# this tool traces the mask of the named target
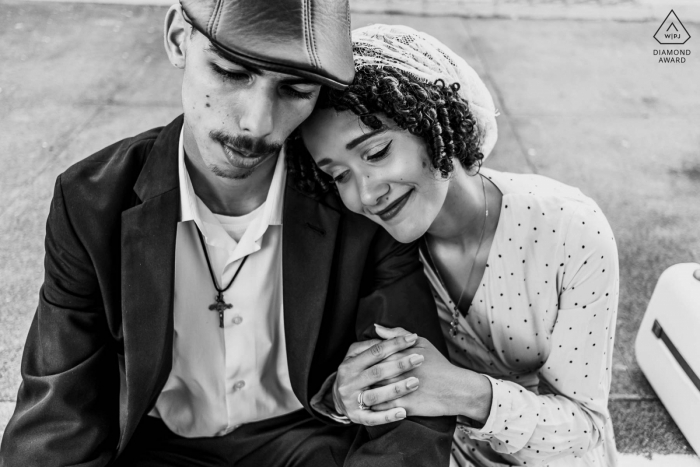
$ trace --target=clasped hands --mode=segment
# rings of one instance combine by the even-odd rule
[[[460,395],[461,391],[475,388],[476,378],[486,378],[481,375],[453,365],[427,340],[400,328],[386,328],[375,324],[377,334],[382,338],[353,343],[338,370],[332,393],[336,410],[349,418],[352,422],[365,425],[378,425],[402,420],[407,416],[426,416],[433,417],[458,414],[460,404],[466,401]],[[360,399],[367,408],[360,408]]]

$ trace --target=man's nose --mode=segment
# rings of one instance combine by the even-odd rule
[[[241,116],[239,122],[241,131],[249,136],[257,138],[263,138],[271,134],[274,128],[274,119],[276,103],[276,97],[273,92],[267,86],[259,85],[254,85],[250,90],[249,98],[241,106]]]
[[[373,180],[371,176],[361,175],[358,180],[358,188],[360,195],[361,201],[364,206],[373,206],[377,205],[382,197],[388,194],[389,189],[389,185],[378,180]]]

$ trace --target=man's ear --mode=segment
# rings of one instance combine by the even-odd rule
[[[181,5],[178,2],[170,7],[165,17],[164,30],[164,46],[169,59],[173,66],[183,69],[185,65],[186,50],[187,48],[186,42],[192,26],[187,23],[184,18]]]

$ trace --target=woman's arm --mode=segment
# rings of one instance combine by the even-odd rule
[[[607,405],[611,376],[612,357],[619,285],[617,248],[608,223],[598,208],[586,205],[581,207],[573,217],[566,237],[564,267],[560,277],[560,290],[557,319],[551,337],[551,352],[539,372],[541,393],[550,393],[537,395],[512,382],[492,379],[493,401],[489,415],[483,427],[466,429],[464,435],[476,439],[488,441],[494,450],[510,455],[530,465],[543,465],[557,458],[571,455],[579,457],[599,445],[609,424]]]
[[[425,364],[407,373],[420,379],[420,387],[415,392],[395,400],[372,406],[376,411],[403,406],[409,415],[433,416],[439,414],[452,414],[466,417],[462,421],[472,425],[459,435],[488,442],[495,451],[512,456],[528,465],[543,465],[557,458],[571,455],[579,457],[598,445],[608,424],[607,402],[610,384],[613,343],[619,286],[617,249],[608,223],[597,207],[581,206],[571,221],[559,278],[560,290],[557,319],[551,337],[550,354],[538,373],[541,383],[539,396],[516,383],[484,376],[441,360],[437,353],[423,350]],[[377,331],[382,338],[395,337],[406,332],[400,329]],[[411,351],[419,351],[421,341]]]

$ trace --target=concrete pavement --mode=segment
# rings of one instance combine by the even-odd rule
[[[423,16],[450,16],[466,18],[546,19],[642,21],[654,21],[659,17],[665,16],[670,8],[675,8],[680,15],[682,21],[700,22],[700,4],[694,0],[675,0],[671,3],[667,0],[352,0],[351,11],[355,14],[389,14]],[[173,0],[72,0],[76,2],[118,4],[169,6]],[[38,0],[63,2],[64,0]]]
[[[679,262],[700,261],[700,202],[700,124],[700,27],[678,13],[693,38],[685,45],[693,52],[685,64],[660,64],[652,51],[661,47],[652,38],[661,21],[600,21],[473,19],[458,17],[364,14],[353,15],[354,27],[374,22],[404,23],[435,35],[465,57],[487,82],[501,111],[499,142],[487,165],[506,171],[540,173],[578,187],[598,201],[615,231],[621,260],[621,290],[611,406],[620,452],[640,454],[689,454],[693,453],[646,382],[634,358],[632,343],[657,278],[666,267]],[[179,73],[168,64],[161,46],[163,7],[0,1],[0,81],[0,280],[0,432],[9,414],[17,393],[22,345],[35,308],[38,288],[41,284],[44,225],[55,177],[72,163],[121,138],[166,123],[180,112]]]

